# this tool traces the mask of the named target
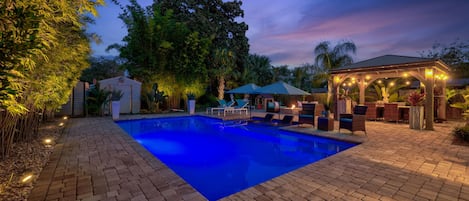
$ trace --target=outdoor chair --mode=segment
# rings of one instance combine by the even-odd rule
[[[378,119],[378,115],[377,108],[378,110],[376,103],[366,102],[365,101],[365,106],[367,106],[366,117],[367,120],[376,120]]]
[[[254,118],[250,120],[249,121],[249,122],[254,123],[262,123],[271,124],[273,120],[274,114],[268,113],[266,114],[265,114],[264,118]]]
[[[293,121],[293,116],[289,115],[285,115],[281,121],[280,120],[280,124],[285,125],[291,125]]]
[[[398,104],[396,103],[385,103],[384,106],[384,112],[383,117],[385,121],[395,121],[397,123],[399,119],[399,113]]]
[[[218,108],[231,107],[233,106],[235,102],[233,101],[226,102],[224,99],[220,99],[222,100],[217,100],[219,104],[219,106],[217,106]]]
[[[315,112],[315,106],[316,104],[303,103],[302,106],[302,111],[299,112],[298,121],[299,125],[302,124],[310,124],[314,126]]]
[[[271,122],[273,118],[274,115],[272,114],[267,113],[264,118],[263,121],[266,122]]]
[[[339,134],[341,128],[349,130],[353,133],[352,134],[356,131],[364,131],[366,136],[366,123],[365,125],[366,118],[367,106],[355,106],[354,109],[353,114],[340,114],[339,121]]]
[[[266,112],[278,113],[280,111],[280,107],[278,102],[274,101],[276,102],[267,102]]]
[[[213,115],[214,112],[217,111],[217,115],[221,115],[220,114],[222,111],[225,117],[226,113],[231,111],[232,109],[231,107],[233,106],[235,102],[233,101],[226,102],[224,99],[220,99],[222,100],[217,100],[219,104],[218,106],[214,107],[207,107],[206,112],[208,114],[210,110],[210,114]]]
[[[239,111],[240,115],[243,111],[247,114],[246,115],[248,114],[248,110],[247,105],[248,107],[248,102],[241,99],[237,99],[236,102],[237,104],[238,105],[233,108],[233,112],[237,112]]]

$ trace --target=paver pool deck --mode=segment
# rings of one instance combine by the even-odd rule
[[[304,132],[311,133],[316,132],[322,135],[332,135],[340,138],[355,139],[364,143],[340,153],[224,198],[221,200],[465,200],[469,200],[469,146],[452,145],[453,138],[451,132],[455,125],[463,123],[450,122],[435,124],[435,131],[422,131],[409,129],[407,124],[388,123],[367,121],[367,137],[360,131],[351,136],[349,131],[344,130],[341,134],[337,134],[337,122],[335,132],[324,132],[309,128],[291,127]],[[107,116],[102,118],[77,118],[69,119],[63,135],[54,149],[49,161],[37,180],[28,200],[153,200],[206,200],[203,196],[147,151],[127,134]],[[144,116],[130,116],[135,119]]]

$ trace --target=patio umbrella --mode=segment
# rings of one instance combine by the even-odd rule
[[[254,94],[255,90],[259,88],[256,84],[250,83],[234,89],[228,91],[225,93],[238,94]]]
[[[256,91],[256,89],[260,88],[256,84],[250,83],[234,89],[228,91],[225,93],[238,94],[257,94]],[[250,97],[249,104],[249,108],[250,118],[251,116],[251,99]]]
[[[290,85],[282,81],[278,81],[278,82],[259,88],[255,91],[256,93],[260,94],[264,94],[283,95],[309,95],[311,94],[307,92]]]
[[[304,91],[288,84],[282,81],[278,81],[278,82],[262,87],[256,90],[257,93],[262,94],[282,95],[310,95],[310,93]],[[280,120],[280,111],[278,114]]]

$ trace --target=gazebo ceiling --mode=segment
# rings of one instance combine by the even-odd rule
[[[366,60],[349,65],[333,69],[329,72],[333,75],[338,74],[361,73],[383,73],[389,71],[396,71],[417,70],[431,67],[435,67],[437,71],[438,70],[444,73],[449,73],[449,67],[445,63],[440,60],[436,59],[413,57],[403,56],[391,55],[382,56]]]

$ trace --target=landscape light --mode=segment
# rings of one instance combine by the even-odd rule
[[[409,74],[405,73],[404,72],[403,77],[408,77],[408,75]]]
[[[406,81],[405,83],[406,85],[410,85],[410,81]]]
[[[44,142],[45,147],[48,148],[52,147],[53,139],[49,138],[45,138],[43,142]]]
[[[376,81],[380,84],[383,82],[380,80]]]
[[[394,82],[390,82],[389,84],[390,86],[394,86]]]
[[[66,116],[64,116],[63,119],[66,120],[69,118]]]
[[[62,121],[59,125],[60,127],[64,126],[64,123]]]
[[[370,75],[366,75],[365,79],[367,80],[371,79],[371,76]]]
[[[32,174],[28,174],[24,176],[21,180],[22,184],[23,183],[29,182],[32,178],[33,175]]]

